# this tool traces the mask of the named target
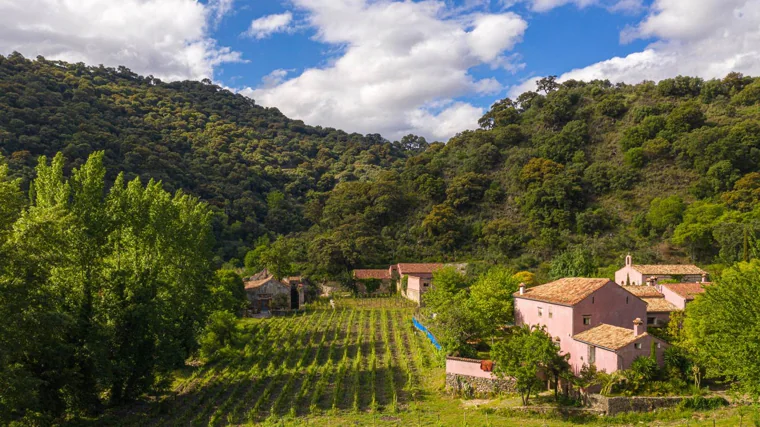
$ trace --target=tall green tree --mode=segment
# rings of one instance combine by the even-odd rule
[[[513,294],[519,290],[520,279],[514,276],[514,272],[504,267],[493,267],[484,274],[480,276],[470,288],[471,306],[475,313],[476,318],[485,334],[493,335],[498,328],[514,321],[514,305]]]
[[[589,277],[593,276],[597,268],[593,255],[589,249],[580,246],[563,252],[552,260],[549,274],[553,281],[564,277]]]
[[[739,391],[748,394],[754,398],[760,398],[760,309],[760,300],[751,296],[760,294],[760,262],[754,261],[750,263],[739,263],[735,267],[725,270],[717,282],[707,287],[705,293],[697,296],[695,300],[686,307],[684,326],[685,341],[704,363],[707,376],[726,379]]]
[[[137,179],[125,185],[122,175],[118,176],[110,190],[106,189],[102,152],[95,152],[66,179],[64,172],[64,157],[59,154],[49,161],[42,156],[36,170],[36,177],[30,185],[29,207],[15,215],[16,219],[1,248],[5,260],[0,266],[0,315],[12,319],[0,327],[0,384],[11,390],[23,390],[22,399],[0,398],[2,420],[22,419],[31,422],[37,417],[56,417],[68,412],[74,414],[96,410],[107,399],[117,402],[133,399],[162,383],[158,380],[179,365],[197,348],[197,336],[205,322],[209,288],[213,281],[212,259],[211,213],[207,206],[194,198],[179,192],[172,196],[156,182],[143,186]],[[19,200],[12,187],[2,180],[0,195],[4,200]]]
[[[491,351],[491,357],[494,362],[494,374],[501,378],[514,378],[516,389],[520,395],[523,405],[528,405],[531,394],[537,391],[543,382],[538,376],[539,372],[548,369],[555,361],[558,352],[558,348],[544,329],[533,327],[523,326],[514,329],[506,339],[495,344]]]

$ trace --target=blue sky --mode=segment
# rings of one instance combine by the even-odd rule
[[[501,69],[494,70],[485,65],[471,69],[471,73],[479,78],[494,77],[507,86],[518,84],[533,76],[559,75],[569,70],[598,62],[616,56],[622,56],[642,50],[648,43],[644,39],[624,44],[619,42],[619,34],[627,26],[635,25],[645,13],[644,8],[617,14],[601,7],[578,8],[571,3],[542,13],[534,12],[524,5],[517,5],[512,9],[528,20],[529,24],[522,41],[514,50],[526,67],[518,72],[511,72]],[[307,68],[323,66],[335,53],[335,47],[314,40],[315,29],[306,28],[290,33],[277,33],[265,39],[255,40],[241,36],[255,19],[274,14],[280,14],[292,9],[287,1],[270,0],[254,2],[239,9],[214,32],[214,37],[222,43],[242,52],[251,63],[239,64],[227,64],[220,68],[217,80],[228,86],[244,85],[254,87],[261,83],[261,79],[276,69],[295,69],[297,73]],[[493,96],[475,97],[466,96],[462,99],[471,100],[487,108],[494,100]],[[484,10],[501,11],[497,1],[494,6]],[[460,0],[452,3],[461,7],[465,2]]]
[[[278,108],[289,117],[311,124],[363,133],[379,133],[391,140],[412,133],[443,142],[458,132],[476,127],[478,119],[494,101],[532,89],[536,79],[548,75],[580,80],[599,79],[631,83],[687,75],[715,78],[734,71],[750,75],[760,75],[760,0],[119,0],[7,0],[0,3],[0,55],[18,51],[28,57],[43,57],[111,66],[124,65],[141,74],[172,80],[211,78],[216,83],[254,99],[261,105]]]

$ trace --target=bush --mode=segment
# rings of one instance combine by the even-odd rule
[[[639,168],[645,165],[645,158],[643,150],[641,147],[632,148],[626,152],[624,157],[627,164],[634,168]]]
[[[679,403],[679,409],[698,410],[698,411],[713,410],[726,406],[730,403],[725,398],[717,396],[707,398],[700,396],[688,397]]]
[[[236,331],[237,319],[235,315],[228,311],[216,311],[211,314],[207,324],[202,333],[200,340],[200,353],[202,358],[208,360],[215,356],[217,352],[233,343]]]
[[[656,360],[650,357],[643,357],[639,356],[632,363],[629,371],[635,374],[639,378],[644,381],[652,381],[657,377],[659,370]]]

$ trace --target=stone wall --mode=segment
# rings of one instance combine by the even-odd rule
[[[458,374],[446,373],[446,389],[455,393],[460,393],[475,397],[476,396],[483,396],[495,394],[502,392],[511,392],[515,391],[515,384],[513,379],[494,379],[470,376]]]
[[[608,397],[597,394],[593,394],[589,396],[589,406],[593,409],[611,416],[624,412],[649,412],[663,408],[671,408],[676,406],[685,398],[681,397],[625,397],[621,396],[615,397]]]

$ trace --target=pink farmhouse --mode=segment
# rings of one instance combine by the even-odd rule
[[[676,279],[683,282],[704,282],[707,278],[707,272],[694,265],[639,265],[633,264],[631,255],[627,255],[625,259],[625,266],[615,273],[615,282],[621,285],[646,285],[649,280],[653,278],[661,280]]]
[[[528,289],[523,286],[514,295],[516,325],[545,326],[548,334],[557,342],[561,353],[570,355],[570,364],[577,374],[584,364],[595,364],[599,370],[610,372],[628,368],[636,357],[650,355],[651,344],[654,339],[658,360],[662,362],[666,342],[647,334],[643,319],[647,318],[647,302],[609,279],[566,278]]]

